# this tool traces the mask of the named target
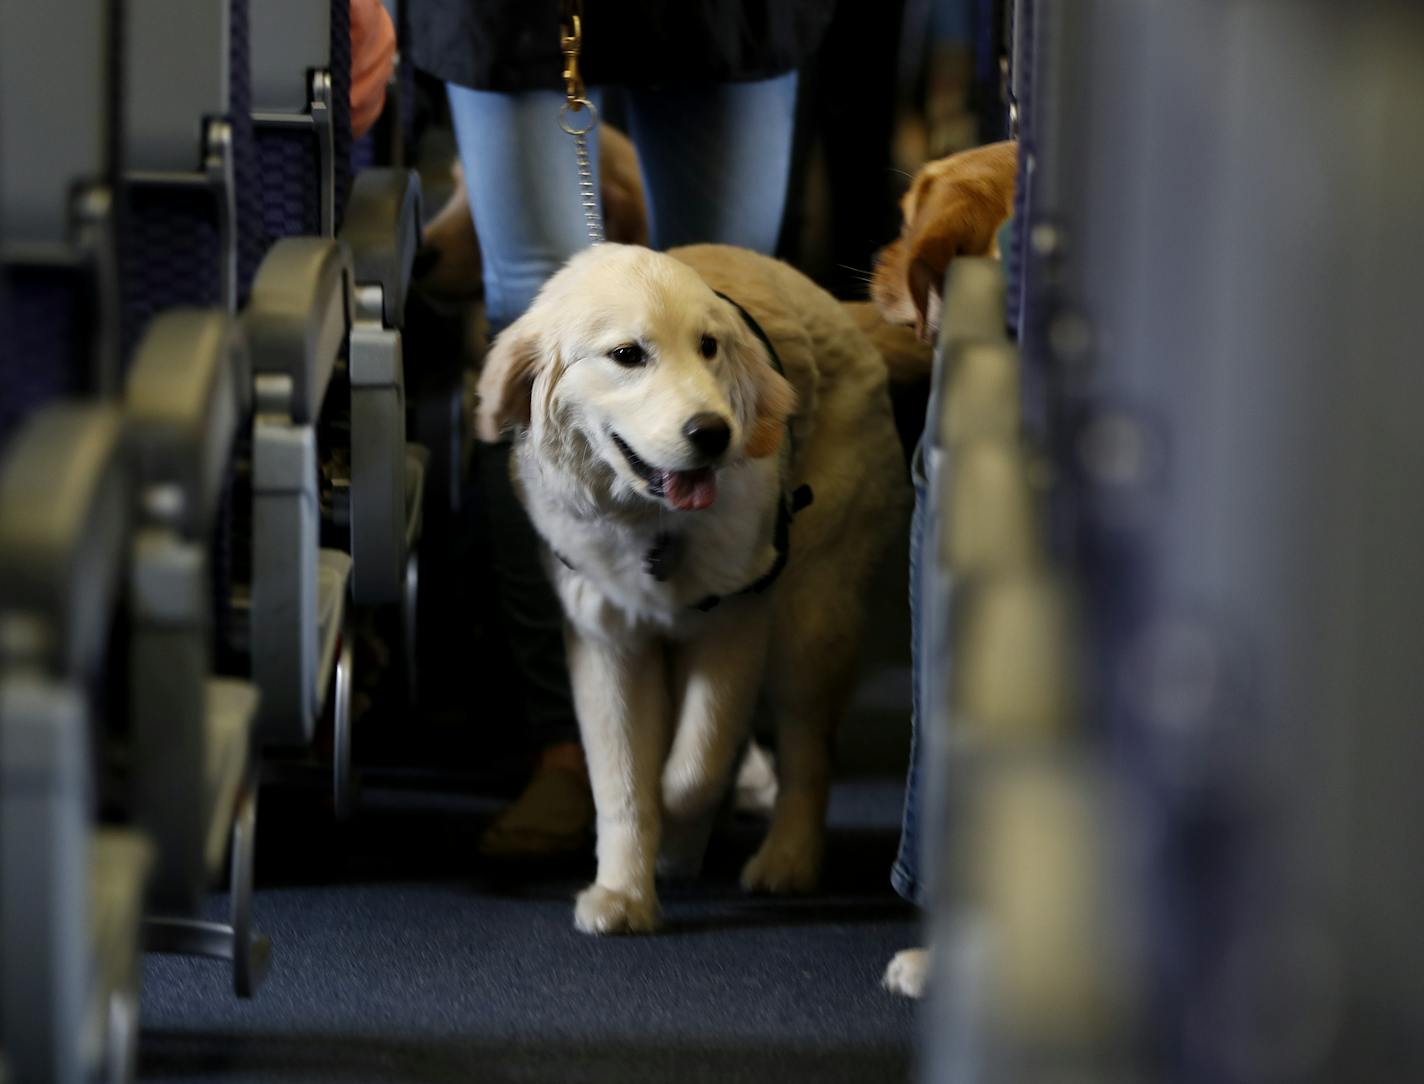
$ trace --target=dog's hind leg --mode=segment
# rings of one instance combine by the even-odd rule
[[[763,675],[771,614],[768,600],[759,597],[728,600],[711,615],[697,637],[674,648],[673,678],[676,727],[669,756],[662,774],[662,795],[665,820],[657,872],[668,877],[692,877],[698,873],[716,812],[728,788],[736,758],[743,747]]]
[[[779,615],[768,672],[768,688],[777,720],[779,786],[770,828],[763,844],[742,870],[741,885],[747,891],[781,893],[810,891],[818,882],[824,845],[824,822],[830,787],[832,742],[836,725],[852,693],[855,680],[861,616],[855,603],[834,604],[848,596],[845,585],[829,581],[818,571],[815,584],[797,584],[797,595]]]
[[[667,738],[667,681],[662,648],[655,643],[617,644],[588,637],[570,629],[567,638],[568,663],[597,815],[597,872],[595,882],[577,896],[574,924],[583,932],[599,934],[652,931],[659,913],[653,877],[660,825],[658,779]]]

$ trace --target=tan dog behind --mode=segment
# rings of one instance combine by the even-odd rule
[[[590,933],[646,931],[658,921],[655,869],[691,872],[699,866],[706,835],[763,690],[777,716],[780,783],[768,836],[741,874],[746,890],[805,891],[816,883],[822,857],[832,732],[852,689],[871,566],[902,537],[909,496],[886,390],[885,364],[840,304],[793,268],[748,251],[708,244],[663,253],[606,243],[576,255],[546,286],[528,312],[495,341],[481,378],[478,430],[487,439],[513,427],[516,487],[548,549],[546,565],[564,608],[571,680],[597,808],[597,876],[576,902],[575,925]],[[778,562],[781,507],[803,485],[815,498],[791,520],[783,572],[766,583]],[[738,309],[714,290],[730,296],[751,313],[774,346],[782,371]]]
[[[1013,210],[1017,165],[1017,144],[1003,141],[959,153],[922,166],[901,202],[903,223],[901,236],[879,253],[871,286],[871,298],[884,319],[891,324],[910,327],[922,341],[932,341],[939,327],[942,283],[949,263],[958,256],[996,255],[996,235]]]

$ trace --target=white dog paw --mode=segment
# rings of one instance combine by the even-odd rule
[[[928,948],[910,948],[896,953],[889,962],[882,979],[882,986],[892,993],[906,997],[918,999],[923,995],[928,979],[930,959]]]
[[[770,817],[774,809],[778,787],[773,754],[754,741],[749,744],[739,767],[736,778],[734,795],[735,807],[738,812]]]
[[[745,891],[778,894],[807,893],[815,888],[819,879],[820,865],[818,848],[799,842],[783,843],[769,836],[756,854],[744,866],[741,876],[741,886]]]
[[[658,909],[656,897],[638,895],[617,891],[594,883],[577,896],[575,910],[575,926],[582,932],[595,935],[651,932],[657,927]]]

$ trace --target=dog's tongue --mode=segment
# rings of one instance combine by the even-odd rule
[[[676,508],[689,511],[706,509],[715,502],[717,485],[715,472],[708,467],[694,470],[674,471],[663,471],[661,476],[662,488],[666,497]]]

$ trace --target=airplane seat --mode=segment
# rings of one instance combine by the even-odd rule
[[[134,480],[135,539],[131,548],[128,640],[133,804],[136,818],[158,847],[145,938],[149,950],[215,956],[232,961],[235,992],[250,997],[265,976],[271,946],[252,926],[252,896],[257,780],[254,740],[260,692],[250,679],[216,674],[210,547],[237,431],[251,421],[251,372],[240,324],[223,309],[172,309],[152,321],[130,368],[125,390],[126,442]],[[230,922],[216,923],[202,919],[202,901],[231,852]]]
[[[133,825],[100,821],[100,799],[122,790],[122,777],[106,750],[127,721],[115,693],[122,681],[117,636],[130,525],[120,411],[97,400],[114,395],[118,382],[118,315],[114,219],[119,167],[117,5],[108,0],[58,0],[50,5],[0,4],[0,884],[25,886],[0,902],[0,1045],[13,1084],[73,1084],[94,1079],[125,1080],[132,1074],[137,1026],[141,910],[152,857],[152,843]]]
[[[1025,429],[1022,351],[1007,335],[1005,277],[997,260],[957,259],[948,269],[933,407],[924,445],[926,526],[917,535],[917,600],[921,719],[911,760],[920,806],[921,879],[933,899],[926,934],[934,946],[932,992],[943,1025],[928,1040],[929,1079],[999,1079],[1017,1042],[1073,1059],[1092,1034],[1111,966],[1081,947],[1100,942],[1108,877],[1094,841],[1103,835],[1102,766],[1088,749],[1079,708],[1078,613],[1069,570],[1052,550],[1046,528],[1051,484],[1043,453]],[[1031,977],[1045,958],[1054,970],[1053,983]]]
[[[294,171],[305,190],[298,199],[291,190],[292,169],[280,165],[276,191],[268,199],[267,221],[276,236],[315,232],[337,237],[349,249],[354,267],[354,320],[348,354],[336,371],[339,396],[324,416],[320,435],[334,453],[326,473],[324,536],[352,554],[352,600],[365,606],[413,606],[416,563],[412,554],[420,529],[427,453],[405,440],[405,381],[400,347],[406,296],[418,244],[421,214],[419,179],[403,169],[367,169],[351,181],[349,122],[350,38],[347,0],[295,10],[274,0],[255,0],[252,7],[254,116],[259,141],[270,145],[263,157],[307,163]]]
[[[0,1040],[16,1084],[79,1084],[89,1080],[122,1081],[131,1077],[137,1038],[142,906],[153,855],[151,839],[133,826],[100,824],[99,799],[118,773],[105,753],[115,719],[112,634],[122,598],[131,524],[122,448],[122,416],[115,406],[96,403],[54,402],[27,416],[0,462],[0,883],[25,889],[7,891],[0,913]]]

